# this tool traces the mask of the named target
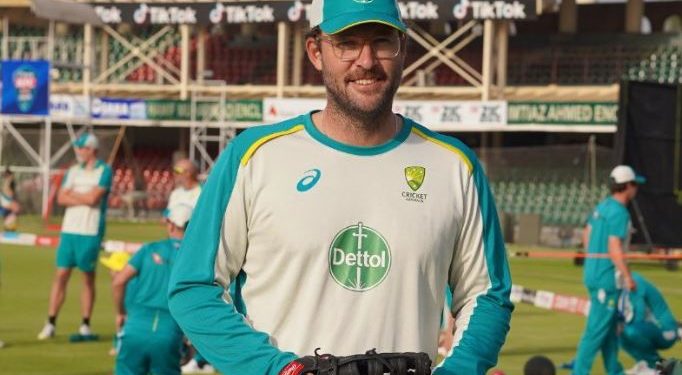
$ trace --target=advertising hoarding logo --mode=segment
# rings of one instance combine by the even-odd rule
[[[4,82],[1,89],[2,96],[0,112],[7,114],[28,115],[49,115],[49,77],[50,65],[48,61],[44,60],[4,60],[2,63],[2,78],[0,82]]]
[[[340,285],[346,289],[357,292],[365,292],[379,285],[387,277],[391,264],[391,252],[388,244],[384,237],[376,230],[358,222],[358,224],[349,226],[341,230],[333,240],[329,250],[329,271],[333,279]]]
[[[149,22],[152,24],[197,24],[196,9],[190,6],[181,7],[177,6],[165,7],[167,6],[149,6],[146,4],[141,4],[138,9],[133,12],[133,19],[136,24],[142,24]]]
[[[453,16],[457,19],[464,19],[470,17],[474,19],[495,19],[502,20],[525,19],[529,18],[526,11],[526,5],[517,0],[509,2],[500,0],[493,1],[467,0],[463,0],[458,4],[453,7]]]
[[[21,112],[28,113],[33,105],[35,97],[35,93],[37,88],[37,79],[35,70],[29,66],[23,66],[14,71],[12,77],[12,81],[17,92],[17,105]]]
[[[209,12],[209,19],[212,23],[217,24],[224,21],[229,24],[256,23],[271,23],[276,21],[275,13],[275,9],[268,5],[259,5],[255,4],[251,5],[225,5],[221,3],[217,3],[215,7]]]

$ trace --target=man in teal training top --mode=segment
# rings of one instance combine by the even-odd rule
[[[113,293],[116,312],[116,327],[119,332],[119,345],[115,371],[115,375],[133,375],[160,374],[169,375],[180,374],[180,360],[183,334],[168,310],[167,288],[171,269],[192,212],[191,208],[185,205],[175,205],[168,213],[166,220],[168,239],[144,245],[130,260],[127,266],[115,276],[113,283]],[[133,298],[126,299],[127,286],[135,280]]]
[[[252,127],[239,134],[221,154],[205,184],[172,273],[169,288],[169,309],[194,346],[222,373],[240,375],[291,375],[301,371],[299,359],[320,351],[339,356],[362,354],[373,348],[378,352],[424,352],[435,362],[445,296],[442,289],[446,284],[453,290],[451,309],[457,328],[450,348],[434,375],[484,375],[496,362],[508,330],[513,306],[509,299],[511,280],[495,204],[483,168],[472,151],[458,139],[433,132],[416,121],[392,112],[394,98],[400,84],[407,51],[407,29],[396,0],[314,0],[307,9],[311,29],[305,39],[306,56],[321,74],[327,93],[326,107],[273,125]]]
[[[584,265],[584,281],[589,293],[591,305],[585,329],[579,345],[573,371],[573,375],[589,375],[597,352],[601,351],[607,373],[611,375],[623,375],[623,368],[618,359],[618,337],[617,333],[618,319],[617,303],[622,290],[635,291],[636,285],[626,263],[624,255],[629,244],[631,223],[627,205],[636,196],[638,185],[645,182],[644,178],[635,174],[634,170],[629,166],[621,165],[614,168],[610,175],[610,185],[611,195],[598,204],[588,221],[583,237],[588,255]]]

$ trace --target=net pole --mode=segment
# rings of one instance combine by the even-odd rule
[[[649,247],[648,252],[651,252],[653,249],[653,244],[651,236],[637,201],[634,197],[631,202],[634,211],[641,226],[642,231],[647,245]]]
[[[589,137],[589,141],[588,152],[590,162],[589,167],[589,173],[591,192],[594,196],[596,189],[596,178],[597,180],[596,173],[596,137],[594,134]]]
[[[46,116],[44,134],[44,145],[42,165],[42,207],[41,212],[43,217],[47,219],[49,200],[50,169],[51,149],[51,138],[52,122],[50,118]]]
[[[5,136],[4,122],[4,118],[1,114],[0,117],[0,167],[2,164],[3,149]]]

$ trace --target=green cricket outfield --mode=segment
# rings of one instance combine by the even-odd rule
[[[16,375],[43,374],[95,375],[112,373],[114,358],[108,355],[114,333],[114,312],[111,298],[110,277],[106,269],[100,266],[98,270],[97,299],[92,320],[93,331],[101,336],[98,342],[68,343],[68,337],[77,330],[80,320],[79,308],[80,276],[77,272],[72,275],[66,302],[59,317],[56,339],[44,343],[35,339],[46,318],[47,298],[54,270],[54,249],[42,247],[20,246],[2,244],[0,249],[0,340],[5,341],[5,348],[0,349],[0,373]],[[523,375],[523,364],[533,355],[542,354],[559,364],[572,358],[583,328],[584,318],[580,316],[543,310],[532,306],[518,304],[513,314],[510,333],[501,354],[497,368],[509,375]],[[553,260],[512,258],[511,263],[513,283],[530,288],[581,296],[586,294],[582,284],[582,269],[572,265],[572,260]],[[657,285],[666,298],[675,316],[682,320],[682,273],[666,271],[659,263],[636,263],[631,266]],[[163,238],[163,227],[157,223],[128,223],[111,221],[108,226],[107,239],[143,242]],[[20,231],[55,235],[58,233],[46,231],[37,219],[22,218]],[[678,344],[670,350],[663,352],[663,356],[682,358],[682,344]],[[623,353],[622,362],[627,367],[633,366],[633,360]],[[599,356],[593,374],[604,374]],[[570,374],[564,370],[559,370],[558,374]]]

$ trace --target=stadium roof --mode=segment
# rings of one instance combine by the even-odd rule
[[[30,0],[0,0],[0,7],[27,7],[31,4]]]
[[[74,2],[67,0],[32,0],[32,4],[31,8],[34,14],[38,17],[55,21],[59,21],[71,23],[99,25],[103,24],[101,20],[95,12],[93,7],[87,4]]]
[[[30,8],[37,17],[50,20],[81,24],[89,23],[95,25],[102,25],[101,19],[97,15],[92,6],[82,1],[66,0],[0,0],[0,8]]]

